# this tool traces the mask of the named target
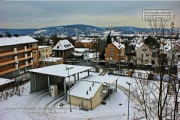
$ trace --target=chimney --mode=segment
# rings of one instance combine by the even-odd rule
[[[92,88],[94,85],[94,81],[92,84]]]
[[[89,87],[89,91],[91,91],[91,87]]]
[[[87,96],[88,95],[88,91],[86,91]]]

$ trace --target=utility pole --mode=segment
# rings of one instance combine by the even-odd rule
[[[74,68],[75,67],[70,67],[68,68],[67,66],[65,70],[68,70],[69,83],[69,98],[70,108],[70,112],[72,112],[71,103],[70,90],[70,81],[69,70]]]
[[[129,120],[129,111],[130,99],[130,85],[132,85],[128,82],[125,83],[129,85],[129,91],[128,104],[128,119],[126,120]]]

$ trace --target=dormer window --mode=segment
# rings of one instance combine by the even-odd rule
[[[56,47],[59,48],[59,46]]]

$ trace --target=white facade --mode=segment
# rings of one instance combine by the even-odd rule
[[[151,65],[152,64],[152,60],[154,60],[152,57],[152,52],[148,46],[142,42],[139,44],[137,44],[135,49],[136,53],[136,63],[138,64],[147,65]]]

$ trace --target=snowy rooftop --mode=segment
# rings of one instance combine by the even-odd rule
[[[14,45],[21,44],[30,43],[39,42],[31,37],[27,36],[20,36],[18,37],[6,37],[0,38],[0,46],[5,46]]]
[[[82,56],[84,54],[80,53],[74,52],[72,54],[75,56]]]
[[[58,57],[51,57],[47,58],[41,61],[46,62],[57,62],[58,60],[62,60],[62,58]]]
[[[93,40],[89,40],[85,39],[86,40],[81,40],[78,42],[84,43],[88,43],[93,42]]]
[[[54,50],[66,50],[71,48],[75,48],[74,47],[68,40],[60,40],[55,46],[53,49]]]
[[[12,82],[12,80],[4,78],[0,78],[0,86],[6,84],[10,82]]]
[[[89,51],[89,48],[74,48],[74,51],[81,52]]]
[[[89,99],[94,96],[97,91],[98,90],[102,83],[98,82],[95,83],[90,81],[84,81],[83,80],[79,81],[75,86],[75,87],[72,88],[70,92],[70,96],[71,95],[84,98]],[[89,87],[91,87],[91,91],[90,92]],[[88,95],[87,93],[88,90]]]
[[[113,35],[117,35],[117,36],[121,34],[118,32],[116,32],[113,30],[110,31],[105,31],[104,33],[105,35],[109,34]]]
[[[82,79],[86,81],[99,82],[105,84],[107,84],[105,83],[111,84],[117,80],[119,78],[115,76],[100,76],[94,75],[90,75],[84,78]]]
[[[125,48],[124,44],[119,43],[115,41],[113,42],[112,42],[118,49]]]
[[[73,68],[69,70],[69,74],[70,76],[78,73],[86,71],[92,69],[92,67],[79,66],[73,65],[63,64],[59,64],[57,65],[49,66],[41,68],[40,68],[29,70],[29,72],[39,73],[44,74],[57,76],[62,77],[67,77],[68,75],[68,70],[66,70],[67,66],[68,68],[73,67]]]
[[[94,96],[97,91],[102,84],[107,85],[107,84],[111,84],[117,80],[118,80],[118,77],[114,76],[100,76],[94,75],[90,75],[86,77],[84,77],[84,78],[79,81],[81,82],[76,83],[75,87],[72,87],[70,92],[70,96],[71,95],[84,98],[89,99]],[[91,90],[88,89],[91,87]],[[87,93],[88,90],[88,95]]]
[[[52,46],[38,46],[38,49],[50,47]]]
[[[143,44],[144,46],[144,42],[140,42],[142,43],[136,44],[135,51],[141,47]]]
[[[161,43],[161,49],[165,48],[163,49],[167,52],[170,50],[172,50],[170,49],[174,47],[174,43],[171,43],[171,41],[167,41],[166,43],[167,44],[163,46]]]

